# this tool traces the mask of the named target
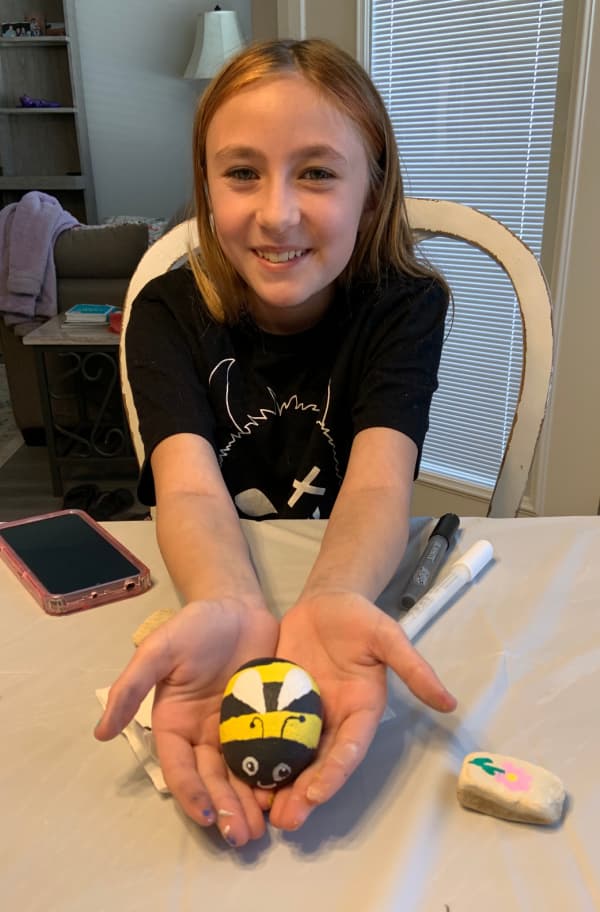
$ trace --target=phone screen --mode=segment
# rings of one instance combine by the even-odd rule
[[[50,593],[68,593],[108,583],[139,574],[139,569],[81,517],[75,514],[66,514],[39,519],[4,529],[0,528],[0,535],[40,581]]]

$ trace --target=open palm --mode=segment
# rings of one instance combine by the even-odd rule
[[[264,821],[260,805],[251,789],[227,772],[219,747],[218,723],[223,692],[228,679],[239,666],[251,658],[274,655],[278,630],[277,622],[266,610],[253,608],[235,599],[191,602],[178,615],[147,638],[111,689],[106,711],[94,734],[101,740],[111,739],[128,723],[152,686],[156,685],[152,724],[159,760],[167,785],[186,813],[199,824],[208,825],[216,821],[229,843],[240,845],[264,832]]]
[[[336,793],[363,759],[369,747],[385,705],[387,695],[386,670],[389,665],[417,697],[430,706],[441,711],[451,711],[457,703],[445,689],[429,665],[412,646],[398,624],[365,598],[352,593],[334,592],[302,599],[286,615],[281,623],[277,655],[302,665],[316,680],[322,695],[324,714],[324,730],[317,758],[292,785],[281,790],[276,797],[271,812],[271,822],[284,829],[294,829],[301,825],[315,805],[325,802]]]

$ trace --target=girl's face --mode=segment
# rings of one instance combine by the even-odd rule
[[[250,308],[257,323],[268,332],[287,333],[300,331],[316,324],[331,302],[335,281],[350,260],[365,207],[368,188],[368,164],[363,142],[353,122],[317,92],[305,78],[293,72],[262,81],[232,96],[217,110],[208,128],[206,142],[206,168],[209,196],[216,234],[224,254],[249,287]]]

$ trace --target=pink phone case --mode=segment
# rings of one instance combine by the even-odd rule
[[[152,583],[149,569],[124,546],[86,513],[79,510],[65,510],[0,524],[0,556],[45,611],[52,615],[62,615],[91,608],[103,604],[134,596],[149,589]],[[90,560],[98,566],[109,559],[121,564],[118,555],[133,566],[125,566],[126,573],[117,572],[109,578],[104,578],[99,582],[91,578],[88,584],[69,591],[51,592],[30,565],[37,563],[35,557],[40,528],[38,523],[54,523],[55,528],[43,527],[42,538],[47,540],[49,533],[60,535],[67,515],[76,518],[68,521],[70,534],[77,533],[75,551],[81,546],[85,550],[72,556],[73,561]],[[23,530],[18,535],[22,540],[18,548],[5,539],[5,534],[16,528]],[[30,557],[23,556],[19,551],[29,553]],[[79,527],[80,522],[86,524]]]

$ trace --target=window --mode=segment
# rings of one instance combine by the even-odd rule
[[[370,72],[389,110],[400,151],[407,195],[437,197],[467,203],[503,221],[540,257],[554,116],[563,0],[370,0]],[[428,258],[444,272],[455,294],[455,312],[445,343],[440,372],[440,387],[433,400],[430,429],[422,459],[422,471],[489,488],[494,484],[510,428],[520,382],[521,362],[521,329],[517,301],[503,272],[481,253],[465,245],[439,240],[422,246]]]

